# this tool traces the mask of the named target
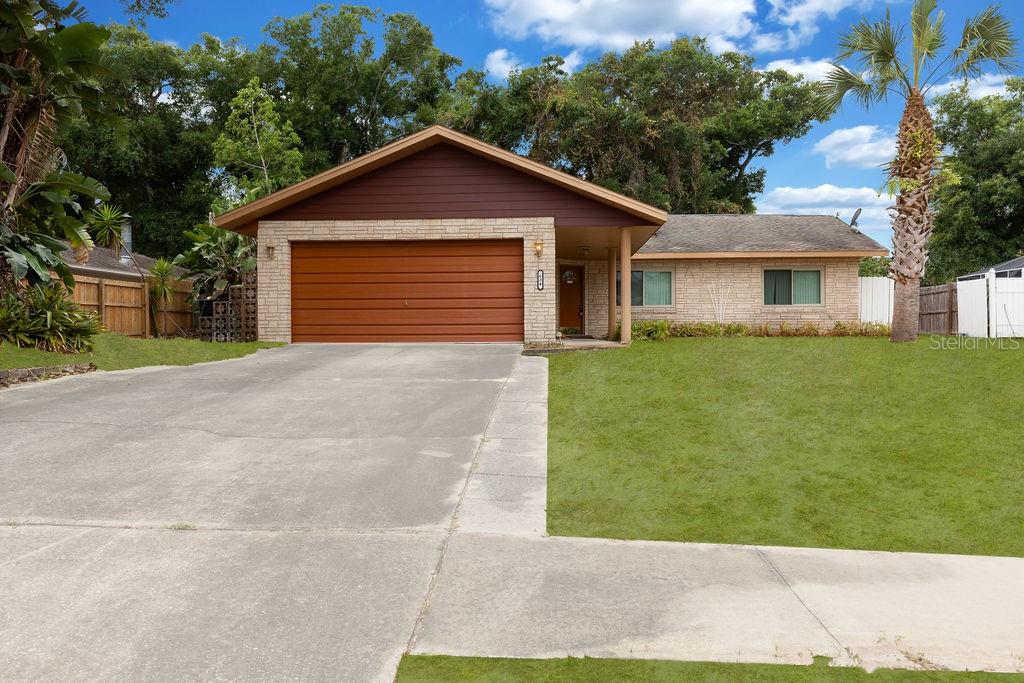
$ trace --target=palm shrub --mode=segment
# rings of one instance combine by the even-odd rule
[[[153,328],[157,337],[161,336],[160,313],[164,314],[163,318],[166,319],[166,305],[177,291],[174,286],[177,281],[174,264],[170,260],[163,258],[159,258],[149,267],[149,291],[152,304],[151,308],[154,312],[154,323]]]
[[[911,10],[909,46],[905,46],[905,27],[893,24],[888,10],[882,20],[874,22],[862,20],[841,38],[838,62],[852,60],[854,67],[834,65],[825,80],[824,108],[829,112],[836,110],[848,94],[865,106],[884,100],[892,93],[904,99],[904,111],[898,127],[896,158],[888,165],[890,191],[897,195],[893,213],[893,254],[890,269],[896,284],[891,339],[895,341],[914,341],[919,333],[919,288],[926,267],[933,216],[930,207],[931,193],[940,173],[940,145],[925,99],[929,89],[953,76],[964,78],[981,75],[984,64],[991,64],[1004,71],[1010,70],[1016,48],[1009,21],[991,6],[965,23],[959,41],[940,58],[946,44],[943,12],[936,13],[937,0],[915,0]]]
[[[92,350],[94,336],[103,331],[102,323],[95,314],[83,310],[68,298],[68,291],[59,283],[30,286],[19,292],[9,291],[0,295],[0,342],[7,342],[20,347],[35,347],[42,350],[66,353],[77,353]]]

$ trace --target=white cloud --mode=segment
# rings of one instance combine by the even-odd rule
[[[756,202],[758,213],[769,213],[809,215],[838,215],[843,220],[849,222],[857,208],[863,209],[857,227],[883,245],[888,246],[891,242],[890,219],[886,209],[895,202],[892,198],[884,194],[880,196],[877,190],[866,187],[842,187],[831,184],[824,184],[814,187],[778,187],[760,196]]]
[[[485,57],[484,68],[488,75],[497,80],[506,80],[512,70],[517,70],[523,67],[517,57],[504,48],[500,48],[492,51]]]
[[[735,41],[725,37],[720,34],[711,34],[704,37],[707,39],[708,48],[714,53],[719,54],[726,52],[740,52],[741,49]]]
[[[832,67],[832,63],[826,59],[815,60],[810,58],[795,59],[782,59],[774,60],[766,64],[764,70],[772,70],[781,69],[791,74],[803,76],[806,81],[822,81],[826,76]]]
[[[983,74],[967,81],[969,94],[974,98],[978,98],[993,95],[1006,95],[1006,76],[998,74]],[[932,87],[928,94],[932,97],[948,93],[963,84],[963,79],[955,79]]]
[[[585,61],[583,54],[578,50],[573,50],[563,58],[564,62],[562,68],[565,72],[570,74],[575,72]]]
[[[784,30],[774,33],[771,41],[764,44],[774,47],[770,51],[776,51],[782,49],[792,49],[808,43],[818,32],[818,22],[823,18],[834,19],[842,11],[855,6],[865,8],[873,4],[872,0],[767,0],[772,8],[769,19],[785,27]]]
[[[491,13],[494,28],[500,33],[518,39],[534,36],[546,41],[578,48],[626,49],[638,40],[653,39],[658,45],[668,42],[681,34],[714,36],[719,48],[728,40],[746,36],[754,30],[755,0],[650,0],[641,5],[632,0],[484,0]]]
[[[893,159],[896,151],[896,135],[889,134],[877,125],[861,125],[835,130],[814,144],[813,151],[825,156],[827,169],[837,165],[864,168],[877,168]]]

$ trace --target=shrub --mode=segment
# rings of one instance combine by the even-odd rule
[[[878,323],[852,324],[839,321],[827,330],[812,322],[806,322],[796,327],[784,321],[777,326],[766,324],[751,326],[741,323],[715,323],[693,322],[678,323],[671,326],[670,336],[681,337],[740,337],[744,336],[757,337],[807,337],[830,336],[842,337],[849,336],[889,336],[890,326]],[[638,338],[634,327],[634,338]]]
[[[51,284],[47,285],[35,285],[16,292],[9,292],[0,297],[0,341],[5,341],[20,347],[33,346],[41,350],[68,353],[77,353],[91,350],[94,335],[103,331],[102,324],[96,315],[82,310],[67,297],[67,290],[61,285]]]
[[[652,320],[650,321],[637,321],[632,323],[632,339],[636,340],[665,341],[670,336],[670,323],[666,320]]]

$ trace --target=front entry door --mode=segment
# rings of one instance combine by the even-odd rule
[[[572,334],[582,334],[584,327],[584,301],[583,280],[584,270],[583,266],[559,266],[559,328],[564,332]]]

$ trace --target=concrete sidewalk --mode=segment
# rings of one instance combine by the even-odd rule
[[[815,654],[833,657],[836,664],[876,667],[938,668],[1024,672],[1024,559],[631,541],[557,537],[548,538],[468,533],[453,537],[414,652],[501,657],[551,657],[578,656],[809,664]]]

